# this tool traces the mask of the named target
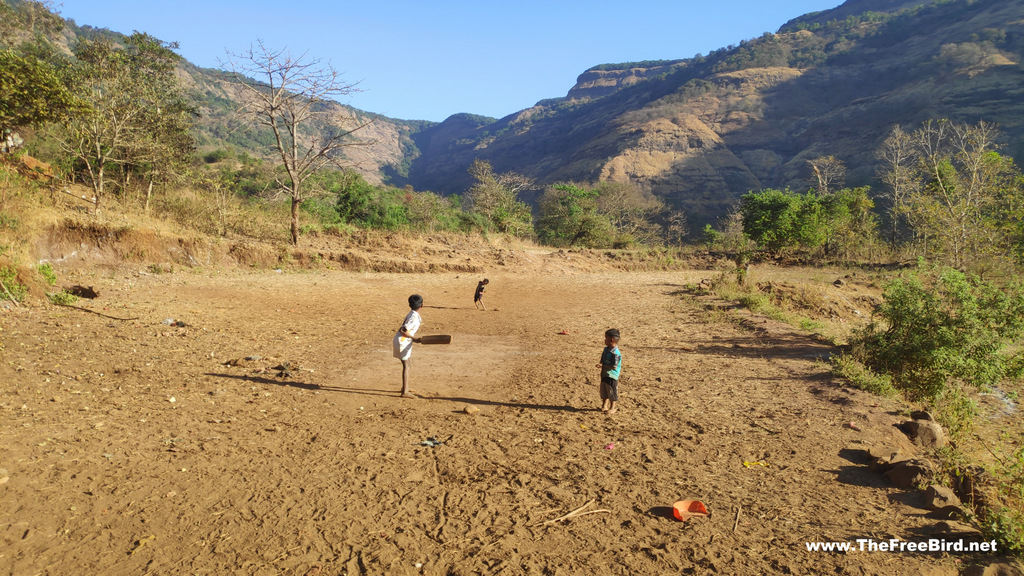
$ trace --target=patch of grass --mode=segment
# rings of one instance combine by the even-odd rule
[[[4,212],[0,212],[0,229],[7,229],[15,231],[19,228],[20,224],[19,219]]]
[[[2,284],[2,289],[0,289],[0,298],[5,299],[12,299],[16,302],[22,302],[27,294],[27,288],[23,285],[17,282],[17,272],[9,266],[0,267],[0,284]]]
[[[885,397],[898,397],[899,392],[894,385],[891,376],[876,373],[859,361],[847,354],[832,355],[831,361],[833,374],[846,379],[855,387]]]
[[[996,541],[998,553],[1020,557],[1024,555],[1024,447],[1018,449],[1011,454],[1000,455],[989,446],[989,451],[995,459],[994,463],[985,466],[984,470],[994,481],[991,485],[985,482],[986,507],[970,510],[970,503],[965,502],[969,513],[986,539]],[[983,468],[972,464],[971,460],[960,448],[950,445],[940,449],[936,452],[945,474],[952,478],[975,473]]]
[[[822,322],[814,320],[807,318],[800,318],[798,322],[800,329],[810,332],[820,332],[825,328],[825,324]]]
[[[45,263],[38,266],[37,271],[42,275],[46,282],[50,286],[55,286],[57,281],[56,275],[50,263]]]
[[[61,305],[73,305],[78,301],[78,297],[65,291],[61,291],[61,292],[49,294],[47,296],[51,303]]]

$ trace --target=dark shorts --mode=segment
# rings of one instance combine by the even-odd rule
[[[601,379],[600,392],[602,400],[610,400],[614,402],[618,402],[618,395],[617,388],[618,380],[610,377],[602,376]]]

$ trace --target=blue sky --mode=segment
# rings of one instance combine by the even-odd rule
[[[454,113],[465,112],[501,117],[529,107],[541,99],[564,96],[580,73],[595,65],[633,61],[687,58],[777,30],[784,22],[803,14],[839,6],[840,0],[797,0],[774,2],[767,0],[564,0],[471,1],[455,0],[337,0],[57,0],[59,13],[77,23],[129,34],[135,29],[181,45],[178,52],[195,65],[218,68],[229,52],[242,52],[259,38],[269,47],[322,59],[344,73],[344,80],[361,88],[345,104],[393,118],[440,121]]]

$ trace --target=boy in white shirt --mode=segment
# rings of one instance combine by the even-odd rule
[[[418,310],[424,305],[421,295],[415,294],[408,298],[410,310],[393,339],[393,349],[394,357],[400,359],[402,363],[402,383],[401,398],[416,398],[409,390],[409,380],[411,364],[411,354],[412,344],[420,342],[419,338],[414,337],[422,322]]]

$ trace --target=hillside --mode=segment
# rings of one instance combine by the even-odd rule
[[[449,194],[463,194],[471,183],[468,168],[476,158],[486,159],[499,172],[515,171],[534,178],[538,188],[525,196],[532,201],[543,186],[560,181],[633,181],[688,212],[691,226],[718,217],[746,191],[768,187],[804,189],[808,184],[807,159],[832,154],[848,166],[848,185],[874,184],[876,147],[896,123],[912,128],[927,119],[946,118],[972,123],[982,120],[998,124],[1005,136],[1004,152],[1024,160],[1024,0],[850,0],[837,8],[793,19],[778,31],[691,58],[597,65],[582,73],[564,97],[548,99],[501,119],[459,113],[440,123],[386,118],[340,104],[331,107],[335,119],[374,120],[357,135],[365,145],[348,149],[349,162],[371,182]],[[229,146],[256,157],[273,158],[269,134],[241,124],[236,116],[239,98],[226,73],[183,63],[180,74],[202,114],[197,127],[201,154]],[[115,33],[72,23],[65,31],[64,42],[73,42],[76,36]]]
[[[566,98],[547,101],[496,122],[474,128],[451,120],[412,135],[422,154],[413,162],[409,180],[415,187],[450,193],[460,192],[468,184],[465,171],[474,158],[487,158],[498,171],[519,171],[546,183],[562,180],[630,180],[648,185],[658,195],[690,210],[698,218],[719,215],[744,192],[764,187],[806,187],[806,159],[831,154],[847,163],[849,185],[871,184],[873,177],[874,151],[894,123],[912,127],[929,118],[947,118],[974,123],[982,119],[999,124],[1007,139],[1005,150],[1019,159],[1024,157],[1024,83],[1020,63],[1024,53],[1024,1],[925,2],[851,0],[836,9],[796,19],[778,31],[695,59],[596,67],[582,74]],[[452,139],[433,137],[442,131],[453,133]]]

